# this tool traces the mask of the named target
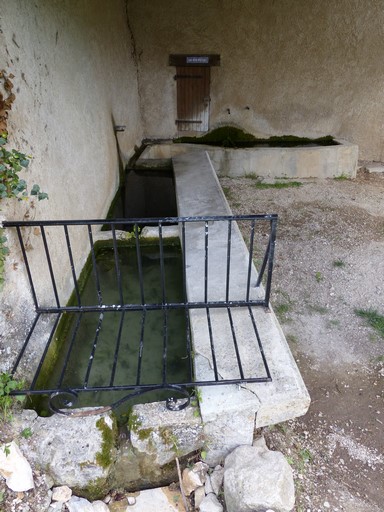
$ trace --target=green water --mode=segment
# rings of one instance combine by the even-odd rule
[[[57,331],[55,343],[60,345],[60,352],[52,370],[48,370],[49,356],[41,374],[45,376],[45,383],[39,382],[41,389],[82,387],[86,381],[88,387],[142,385],[155,385],[163,382],[165,369],[168,383],[178,383],[190,380],[188,353],[186,343],[186,319],[184,310],[147,310],[144,319],[142,311],[117,312],[65,313]],[[146,304],[162,302],[162,279],[164,279],[166,294],[166,302],[183,302],[182,277],[182,260],[180,246],[164,247],[164,269],[162,278],[158,246],[141,247],[141,260],[143,280],[141,292],[136,249],[129,247],[118,247],[118,258],[121,277],[121,289],[125,304],[140,304],[143,296]],[[101,248],[96,257],[102,301],[106,305],[116,305],[120,303],[120,297],[113,248]],[[128,391],[103,391],[99,392],[81,392],[76,407],[85,407],[111,404],[126,395]],[[90,264],[81,296],[82,305],[97,305],[98,297],[95,275]],[[135,399],[134,403],[165,399],[170,393],[156,391]],[[36,408],[46,415],[47,400],[40,401]],[[121,410],[126,410],[133,401],[129,401]],[[164,342],[168,348],[164,359]],[[64,339],[58,338],[64,334]]]

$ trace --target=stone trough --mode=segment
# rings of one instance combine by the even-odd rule
[[[138,166],[147,166],[148,162],[160,159],[169,159],[179,155],[194,152],[206,151],[218,176],[239,177],[249,175],[255,175],[262,178],[333,178],[338,177],[355,178],[358,164],[358,146],[343,140],[337,140],[338,145],[324,146],[280,147],[260,147],[240,149],[223,148],[205,145],[173,143],[151,144],[145,149],[137,163]]]
[[[252,445],[255,428],[278,423],[305,414],[309,406],[310,398],[273,310],[253,307],[271,374],[272,382],[232,385],[203,386],[196,391],[197,398],[183,411],[168,411],[163,402],[133,405],[127,428],[119,432],[111,414],[83,418],[54,416],[50,418],[38,418],[34,412],[26,411],[22,414],[20,429],[30,428],[36,435],[22,441],[22,447],[37,468],[46,471],[57,485],[67,485],[75,487],[79,495],[95,498],[101,497],[110,488],[123,487],[127,489],[136,489],[163,485],[176,478],[174,459],[202,449],[206,454],[206,461],[212,466],[222,462],[226,455],[239,445]],[[179,216],[230,215],[230,210],[217,178],[209,152],[195,149],[190,152],[174,156],[173,163]],[[197,378],[203,380],[205,375],[211,371],[211,362],[204,349],[209,342],[206,326],[199,321],[200,311],[193,311],[190,318],[195,355],[194,364]],[[189,250],[186,256],[186,280],[189,299],[199,301],[203,292],[195,278],[201,271],[201,252],[195,243],[193,227],[186,232]],[[217,259],[209,268],[210,294],[219,293],[222,273],[217,271],[220,266],[220,232],[212,237],[211,244],[217,243]],[[248,261],[247,248],[238,229],[233,234],[232,250],[239,265],[234,274],[240,276],[245,272],[241,262]],[[239,326],[245,325],[247,313],[240,309],[233,317]],[[230,378],[232,361],[228,360],[217,370]],[[222,344],[229,343],[230,334],[223,326],[220,335]],[[212,311],[212,322],[221,325],[220,310]],[[248,355],[250,365],[253,355],[251,351]],[[75,478],[75,469],[82,475]]]

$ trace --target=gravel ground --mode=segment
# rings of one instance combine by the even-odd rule
[[[357,314],[355,310],[374,310],[384,316],[384,174],[370,174],[361,169],[356,179],[297,180],[301,185],[288,188],[257,188],[257,178],[220,178],[221,184],[234,214],[278,213],[279,221],[272,291],[272,305],[279,319],[312,399],[311,407],[306,416],[279,426],[263,429],[269,447],[280,450],[286,455],[294,470],[297,496],[295,511],[300,512],[336,511],[359,512],[384,512],[384,339]]]

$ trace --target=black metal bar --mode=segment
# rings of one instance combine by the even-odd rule
[[[137,222],[134,226],[135,242],[136,248],[137,262],[139,278],[140,290],[141,300],[141,304],[144,305],[145,303],[144,289],[143,276],[142,263],[140,246],[139,239],[138,225]]]
[[[159,303],[135,304],[125,304],[122,306],[119,305],[83,306],[79,308],[75,306],[69,306],[58,308],[40,308],[39,313],[78,312],[76,311],[88,312],[132,311],[140,311],[143,309],[149,310],[172,309],[182,309],[186,308],[191,309],[203,309],[207,307],[214,308],[224,308],[228,306],[232,307],[257,306],[265,306],[265,299],[254,299],[247,301],[223,301],[193,302],[183,303],[185,302],[163,304]]]
[[[11,371],[12,375],[13,374],[15,373],[17,369],[21,359],[24,353],[36,326],[38,321],[40,317],[40,313],[37,313],[29,330],[26,338],[20,351]]]
[[[120,320],[118,333],[114,355],[113,365],[112,369],[110,382],[110,386],[113,386],[115,377],[117,364],[118,360],[118,356],[120,348],[122,331],[125,317],[125,311],[122,311],[121,317]]]
[[[246,290],[246,302],[250,301],[249,300],[250,289],[251,283],[251,276],[253,264],[253,254],[254,236],[255,222],[256,221],[252,220],[251,225],[251,231],[249,248],[248,269],[247,283]]]
[[[181,238],[182,260],[182,269],[183,277],[182,275],[183,283],[183,293],[184,303],[187,303],[187,299],[186,270],[186,246],[185,225],[185,221],[181,222]]]
[[[209,230],[208,225],[208,221],[206,221],[205,224],[205,230],[204,257],[204,300],[206,304],[208,301],[208,263],[209,265],[208,258],[208,248],[209,248],[208,244]]]
[[[230,301],[229,300],[229,293],[230,273],[230,267],[231,247],[231,243],[232,225],[232,221],[228,219],[228,227],[227,248],[227,259],[226,280],[226,302]]]
[[[167,360],[168,338],[168,311],[164,309],[163,314],[163,344],[162,365],[162,381],[164,385],[167,381]]]
[[[100,285],[99,275],[97,265],[96,256],[94,248],[94,244],[93,239],[91,223],[87,225],[88,229],[88,234],[89,238],[90,246],[92,261],[93,270],[95,281],[97,296],[98,303],[101,307],[102,303],[102,295]]]
[[[176,384],[183,388],[192,388],[197,386],[228,385],[235,385],[251,383],[264,383],[273,381],[271,377],[257,377],[253,378],[247,378],[243,380],[239,379],[209,380],[203,381],[193,380]],[[142,389],[153,390],[158,390],[167,389],[170,385],[165,386],[161,385],[146,384],[142,384],[139,386],[135,385],[107,386],[87,387],[89,388],[79,387],[72,387],[71,391],[76,393],[81,392],[90,393],[88,392],[118,391]],[[51,394],[57,392],[57,388],[47,388],[45,389],[37,390],[29,389],[15,390],[10,392],[10,395],[15,396],[27,395],[28,396],[46,394]]]
[[[213,339],[212,327],[210,315],[210,309],[206,307],[207,325],[208,325],[209,339],[212,357],[212,362],[215,379],[215,381],[219,381],[218,373],[216,357],[214,344]]]
[[[83,314],[81,311],[78,315],[77,313],[77,319],[75,327],[72,335],[71,338],[70,346],[68,348],[67,354],[64,361],[62,370],[59,379],[57,386],[59,390],[62,386],[63,381],[69,360],[71,356],[74,345]]]
[[[193,364],[192,353],[191,332],[189,314],[188,309],[185,309],[185,314],[186,336],[186,344],[187,354],[189,365],[188,363],[189,377],[191,381],[193,374]]]
[[[230,324],[232,337],[236,355],[237,361],[238,366],[241,380],[245,379],[244,378],[244,374],[241,362],[241,359],[235,331],[234,328],[233,319],[231,311],[229,307],[227,309]]]
[[[60,303],[56,284],[50,255],[46,237],[45,232],[44,226],[42,224],[40,227],[40,231],[42,236],[43,244],[45,252],[50,276],[57,307],[60,307]]]
[[[99,316],[98,322],[94,338],[90,355],[88,362],[86,373],[84,380],[84,388],[87,388],[91,371],[93,364],[96,351],[99,337],[102,326],[104,315],[102,312]]]
[[[78,306],[81,307],[81,298],[78,280],[77,279],[75,267],[71,245],[71,243],[69,235],[68,226],[64,224],[64,230],[69,258],[72,276],[74,283],[75,292],[77,300]]]
[[[33,281],[30,267],[28,258],[27,256],[25,247],[21,232],[20,226],[16,224],[16,228],[19,241],[27,273],[30,287],[32,296],[36,311],[37,311],[39,306],[38,303],[36,292]],[[4,225],[7,223],[5,222],[2,224]]]
[[[120,268],[118,250],[116,237],[115,226],[113,225],[112,224],[111,228],[113,240],[113,244],[114,256],[116,274],[117,280],[117,284],[119,293],[120,301],[120,305],[124,305],[124,300],[122,288],[121,276],[121,272]]]
[[[162,226],[160,221],[159,223],[159,240],[160,262],[160,270],[161,286],[161,290],[162,304],[166,304],[165,279],[164,258],[163,238],[162,237]]]
[[[11,227],[27,227],[44,225],[45,226],[61,226],[65,225],[69,226],[78,225],[103,225],[107,226],[128,225],[136,224],[141,225],[157,224],[159,220],[158,216],[153,218],[130,218],[104,219],[70,220],[46,220],[40,221],[36,220],[32,221],[3,221],[2,225],[6,228]],[[253,214],[251,215],[234,215],[212,216],[213,215],[202,216],[165,217],[161,219],[162,224],[177,224],[184,221],[189,222],[221,221],[230,219],[234,221],[250,220],[254,219],[255,221],[264,220],[269,221],[278,218],[277,214]]]
[[[262,282],[262,281],[267,263],[269,258],[270,249],[270,245],[271,241],[269,237],[269,239],[267,249],[264,254],[262,264],[259,270],[258,276],[255,287],[259,287]]]
[[[46,345],[42,355],[39,362],[38,366],[31,384],[30,389],[34,388],[38,379],[41,369],[50,346],[53,339],[54,333],[57,327],[61,314],[59,313],[56,317],[53,328],[52,328]]]
[[[271,291],[272,277],[274,258],[274,254],[276,238],[277,219],[271,219],[270,222],[271,228],[270,239],[270,243],[268,247],[269,251],[269,255],[268,260],[269,263],[268,268],[267,280],[265,288],[266,289],[265,296],[265,304],[267,308],[269,305],[270,295]]]
[[[141,327],[140,340],[139,349],[138,360],[137,371],[137,375],[136,386],[140,385],[142,360],[144,347],[144,335],[145,325],[146,311],[144,308],[142,312]]]
[[[249,305],[248,309],[256,337],[258,345],[267,377],[268,380],[272,380],[268,364],[265,355],[260,336],[257,327],[253,312],[251,307]]]

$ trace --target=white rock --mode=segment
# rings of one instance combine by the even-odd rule
[[[267,450],[268,450],[264,436],[260,436],[260,437],[255,438],[253,442],[253,446]]]
[[[216,496],[217,495],[210,493],[212,494],[207,495],[202,501],[200,505],[200,512],[223,512],[223,508]]]
[[[141,491],[136,498],[136,503],[126,508],[126,512],[180,512],[180,510],[185,510],[182,507],[182,499],[180,493],[171,491],[166,487],[162,488],[158,488]]]
[[[183,470],[182,478],[183,486],[185,494],[188,496],[198,487],[203,486],[206,480],[206,477],[209,467],[208,465],[202,462],[197,462],[191,469],[187,468]]]
[[[218,495],[222,486],[223,482],[224,474],[224,469],[222,466],[218,465],[211,474],[210,476],[210,480],[213,491],[216,495]]]
[[[269,509],[279,512],[290,512],[294,506],[295,499],[292,470],[282,453],[253,446],[240,446],[226,457],[224,469],[224,490],[225,500],[228,512],[263,511]]]
[[[203,486],[196,488],[194,494],[194,504],[196,509],[198,509],[199,508],[202,501],[205,497],[205,490]]]
[[[16,443],[13,440],[11,443],[0,445],[0,474],[5,478],[6,484],[12,491],[19,492],[23,492],[34,488],[34,484],[31,466],[25,457],[24,457]]]
[[[52,489],[52,499],[53,501],[66,502],[71,498],[72,494],[72,490],[67,486],[59,486],[61,487],[56,487]]]
[[[109,512],[109,507],[102,501],[98,500],[93,502],[92,503],[93,512]]]
[[[128,496],[127,499],[128,505],[134,505],[136,502],[136,498],[132,496]]]
[[[64,503],[62,502],[54,502],[50,504],[49,508],[49,512],[63,512],[64,508]]]
[[[66,504],[66,506],[69,512],[94,512],[94,509],[91,503],[87,500],[79,497],[73,496]]]
[[[88,416],[80,418],[56,414],[50,417],[37,417],[34,421],[33,436],[26,441],[21,440],[24,454],[32,464],[52,477],[56,486],[65,485],[72,488],[85,488],[97,479],[101,485],[108,477],[111,466],[103,467],[97,461],[97,454],[103,451],[103,429],[109,429],[110,421],[109,414]],[[116,453],[116,449],[112,448],[110,454],[112,462]]]
[[[205,490],[205,494],[207,495],[211,493],[214,493],[213,487],[212,486],[211,479],[209,474],[207,474],[204,488]]]

